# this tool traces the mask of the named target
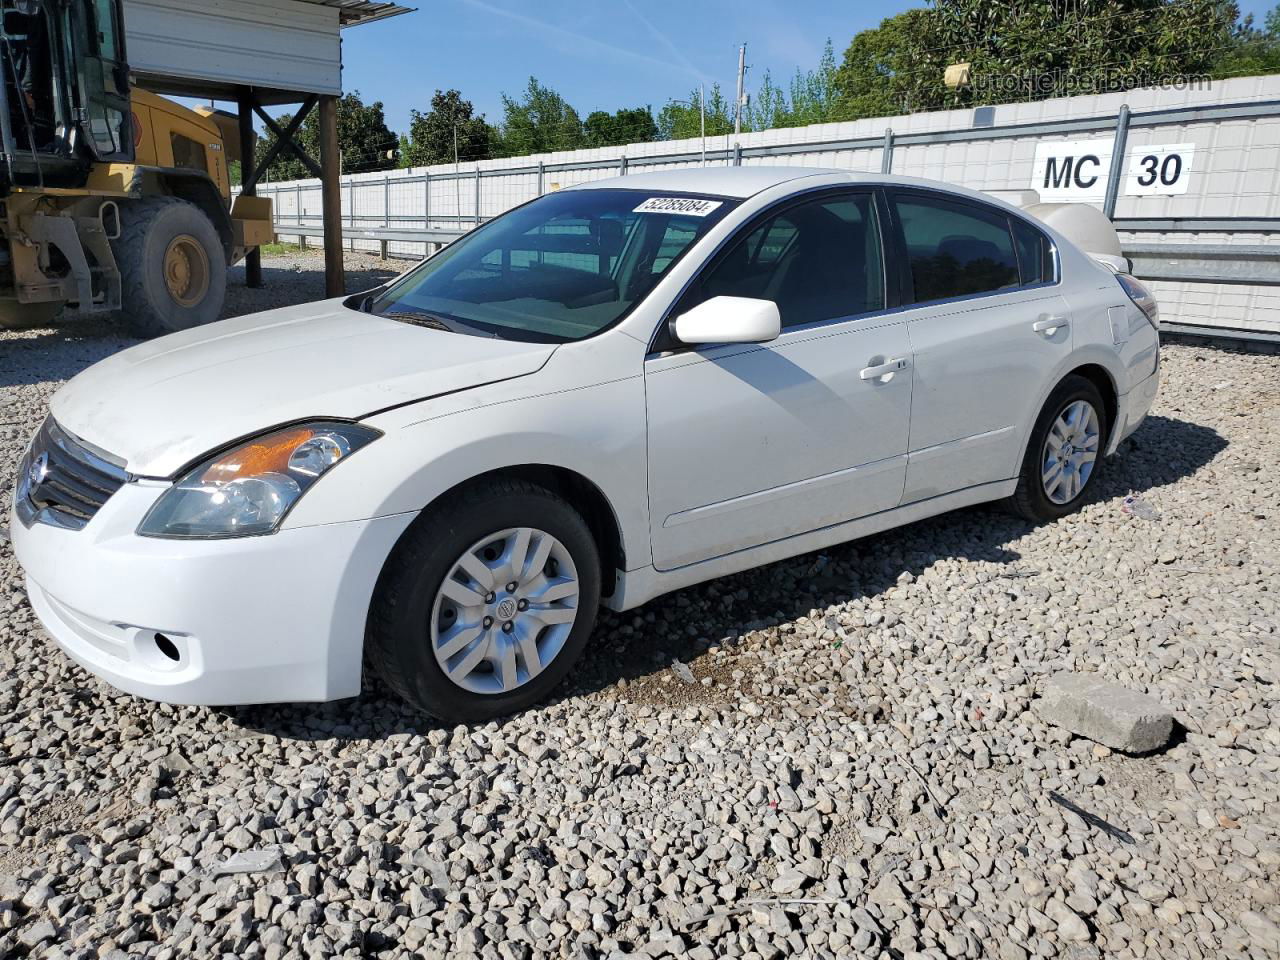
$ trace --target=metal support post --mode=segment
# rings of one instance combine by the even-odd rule
[[[1130,117],[1130,107],[1126,104],[1122,104],[1117,117],[1109,175],[1104,202],[1104,213],[1109,219],[1114,218],[1121,178],[1124,170],[1124,158],[1127,146],[1127,139]]]
[[[345,281],[342,242],[340,170],[337,124],[337,97],[324,95],[319,103],[320,160],[325,261],[325,283],[327,296],[336,297],[345,294]]]
[[[255,137],[252,120],[253,114],[254,98],[251,88],[242,88],[238,104],[238,117],[242,195],[251,196],[256,195],[255,157],[254,144]],[[245,256],[245,274],[246,286],[250,288],[259,288],[263,286],[260,249],[254,246]]]

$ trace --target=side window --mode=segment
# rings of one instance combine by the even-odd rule
[[[867,313],[884,308],[883,258],[874,201],[869,193],[831,199],[817,200],[792,207],[761,224],[735,243],[701,281],[695,302],[718,296],[737,296],[773,300],[778,306],[784,328]]]
[[[1018,263],[1007,217],[999,211],[984,209],[974,204],[914,195],[898,195],[894,200],[906,245],[916,303],[944,299],[1016,287],[1020,281]]]
[[[172,133],[170,138],[175,167],[195,170],[207,173],[206,155],[204,145],[190,138],[177,133]]]
[[[1010,218],[1020,267],[1022,284],[1027,285],[1052,281],[1054,277],[1052,248],[1048,239],[1042,232],[1031,225],[1017,218]]]
[[[105,59],[113,61],[120,61],[124,59],[118,47],[114,0],[96,0],[92,7],[96,30],[95,40],[98,53]]]

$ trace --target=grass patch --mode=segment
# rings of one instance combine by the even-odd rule
[[[267,256],[277,256],[297,253],[303,250],[301,246],[295,243],[279,242],[264,244],[259,248],[262,255]]]

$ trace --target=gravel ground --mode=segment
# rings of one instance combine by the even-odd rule
[[[412,714],[379,689],[340,704],[221,710],[154,705],[114,693],[59,655],[35,624],[8,544],[0,553],[0,957],[606,957],[618,955],[713,957],[1270,957],[1280,954],[1280,667],[1276,593],[1280,388],[1275,356],[1177,344],[1165,348],[1164,385],[1154,413],[1109,468],[1088,506],[1058,523],[1034,528],[991,508],[973,509],[674,594],[626,615],[605,615],[576,682],[554,703],[498,723],[446,729]],[[1049,677],[1066,669],[1095,673],[1164,701],[1179,720],[1171,745],[1145,757],[1124,756],[1045,724],[1034,706]],[[0,472],[6,479],[58,382],[129,341],[84,325],[0,337]],[[265,301],[320,294],[313,257],[272,260]],[[1151,508],[1145,520],[1120,509],[1130,491]]]

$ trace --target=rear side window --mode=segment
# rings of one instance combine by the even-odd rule
[[[984,209],[976,205],[938,198],[903,195],[894,199],[907,251],[915,302],[922,302],[965,296],[1016,287],[1020,282],[1019,266],[1007,217],[998,211]]]
[[[1022,284],[1027,285],[1053,281],[1053,259],[1051,246],[1046,236],[1033,226],[1017,218],[1010,218],[1019,262]]]
[[[736,242],[702,280],[696,302],[719,296],[735,296],[771,300],[777,304],[784,328],[863,314],[884,309],[883,257],[874,201],[869,193],[810,201],[789,208],[762,223]]]

